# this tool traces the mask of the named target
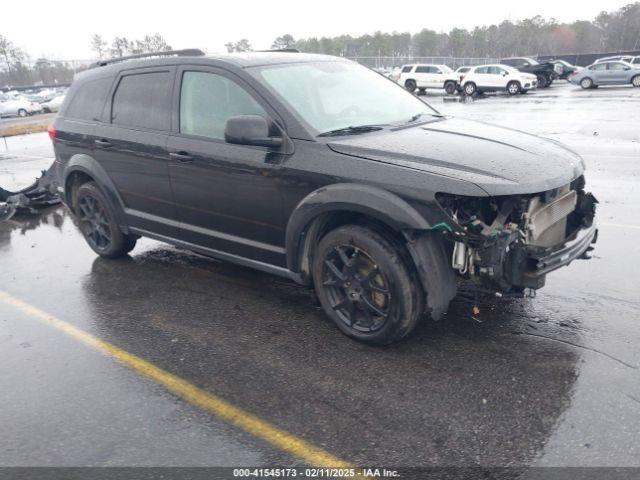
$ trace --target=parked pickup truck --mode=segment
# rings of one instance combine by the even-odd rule
[[[401,70],[400,77],[398,82],[405,87],[408,91],[413,92],[418,89],[420,93],[425,93],[427,88],[444,89],[446,93],[450,95],[456,92],[458,76],[452,69],[446,65],[422,64],[414,64],[412,65],[404,65]]]
[[[513,57],[511,58],[502,59],[500,63],[513,67],[522,72],[529,73],[536,75],[538,83],[538,88],[545,88],[549,86],[562,70],[551,62],[540,63],[531,58],[525,57]]]

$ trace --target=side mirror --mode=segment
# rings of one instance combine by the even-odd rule
[[[523,66],[526,67],[530,66],[530,63],[526,62],[525,63],[524,61]]]
[[[503,73],[502,71],[502,75],[505,76],[509,75],[509,72],[504,71]]]
[[[225,140],[227,143],[244,145],[259,146],[275,148],[281,147],[283,143],[283,137],[273,137],[269,136],[269,125],[264,117],[256,115],[243,115],[230,117],[226,120],[225,127]]]

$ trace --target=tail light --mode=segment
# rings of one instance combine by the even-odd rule
[[[54,141],[56,136],[56,130],[52,123],[48,127],[47,131],[51,141]]]

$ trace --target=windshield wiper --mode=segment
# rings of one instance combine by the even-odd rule
[[[346,135],[352,134],[363,133],[374,131],[382,130],[383,126],[379,125],[361,125],[359,126],[350,126],[332,130],[319,134],[318,137],[324,137]]]
[[[441,114],[430,114],[422,112],[423,113],[419,113],[411,117],[407,122],[407,123],[411,123],[416,121],[422,117],[422,116],[427,115],[438,118],[441,118],[445,116]]]

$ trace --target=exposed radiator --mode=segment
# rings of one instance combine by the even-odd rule
[[[577,201],[577,194],[573,189],[560,196],[550,203],[544,204],[537,198],[533,199],[527,215],[527,239],[530,244],[544,246],[552,246],[564,240],[566,228],[566,217],[575,210]]]

